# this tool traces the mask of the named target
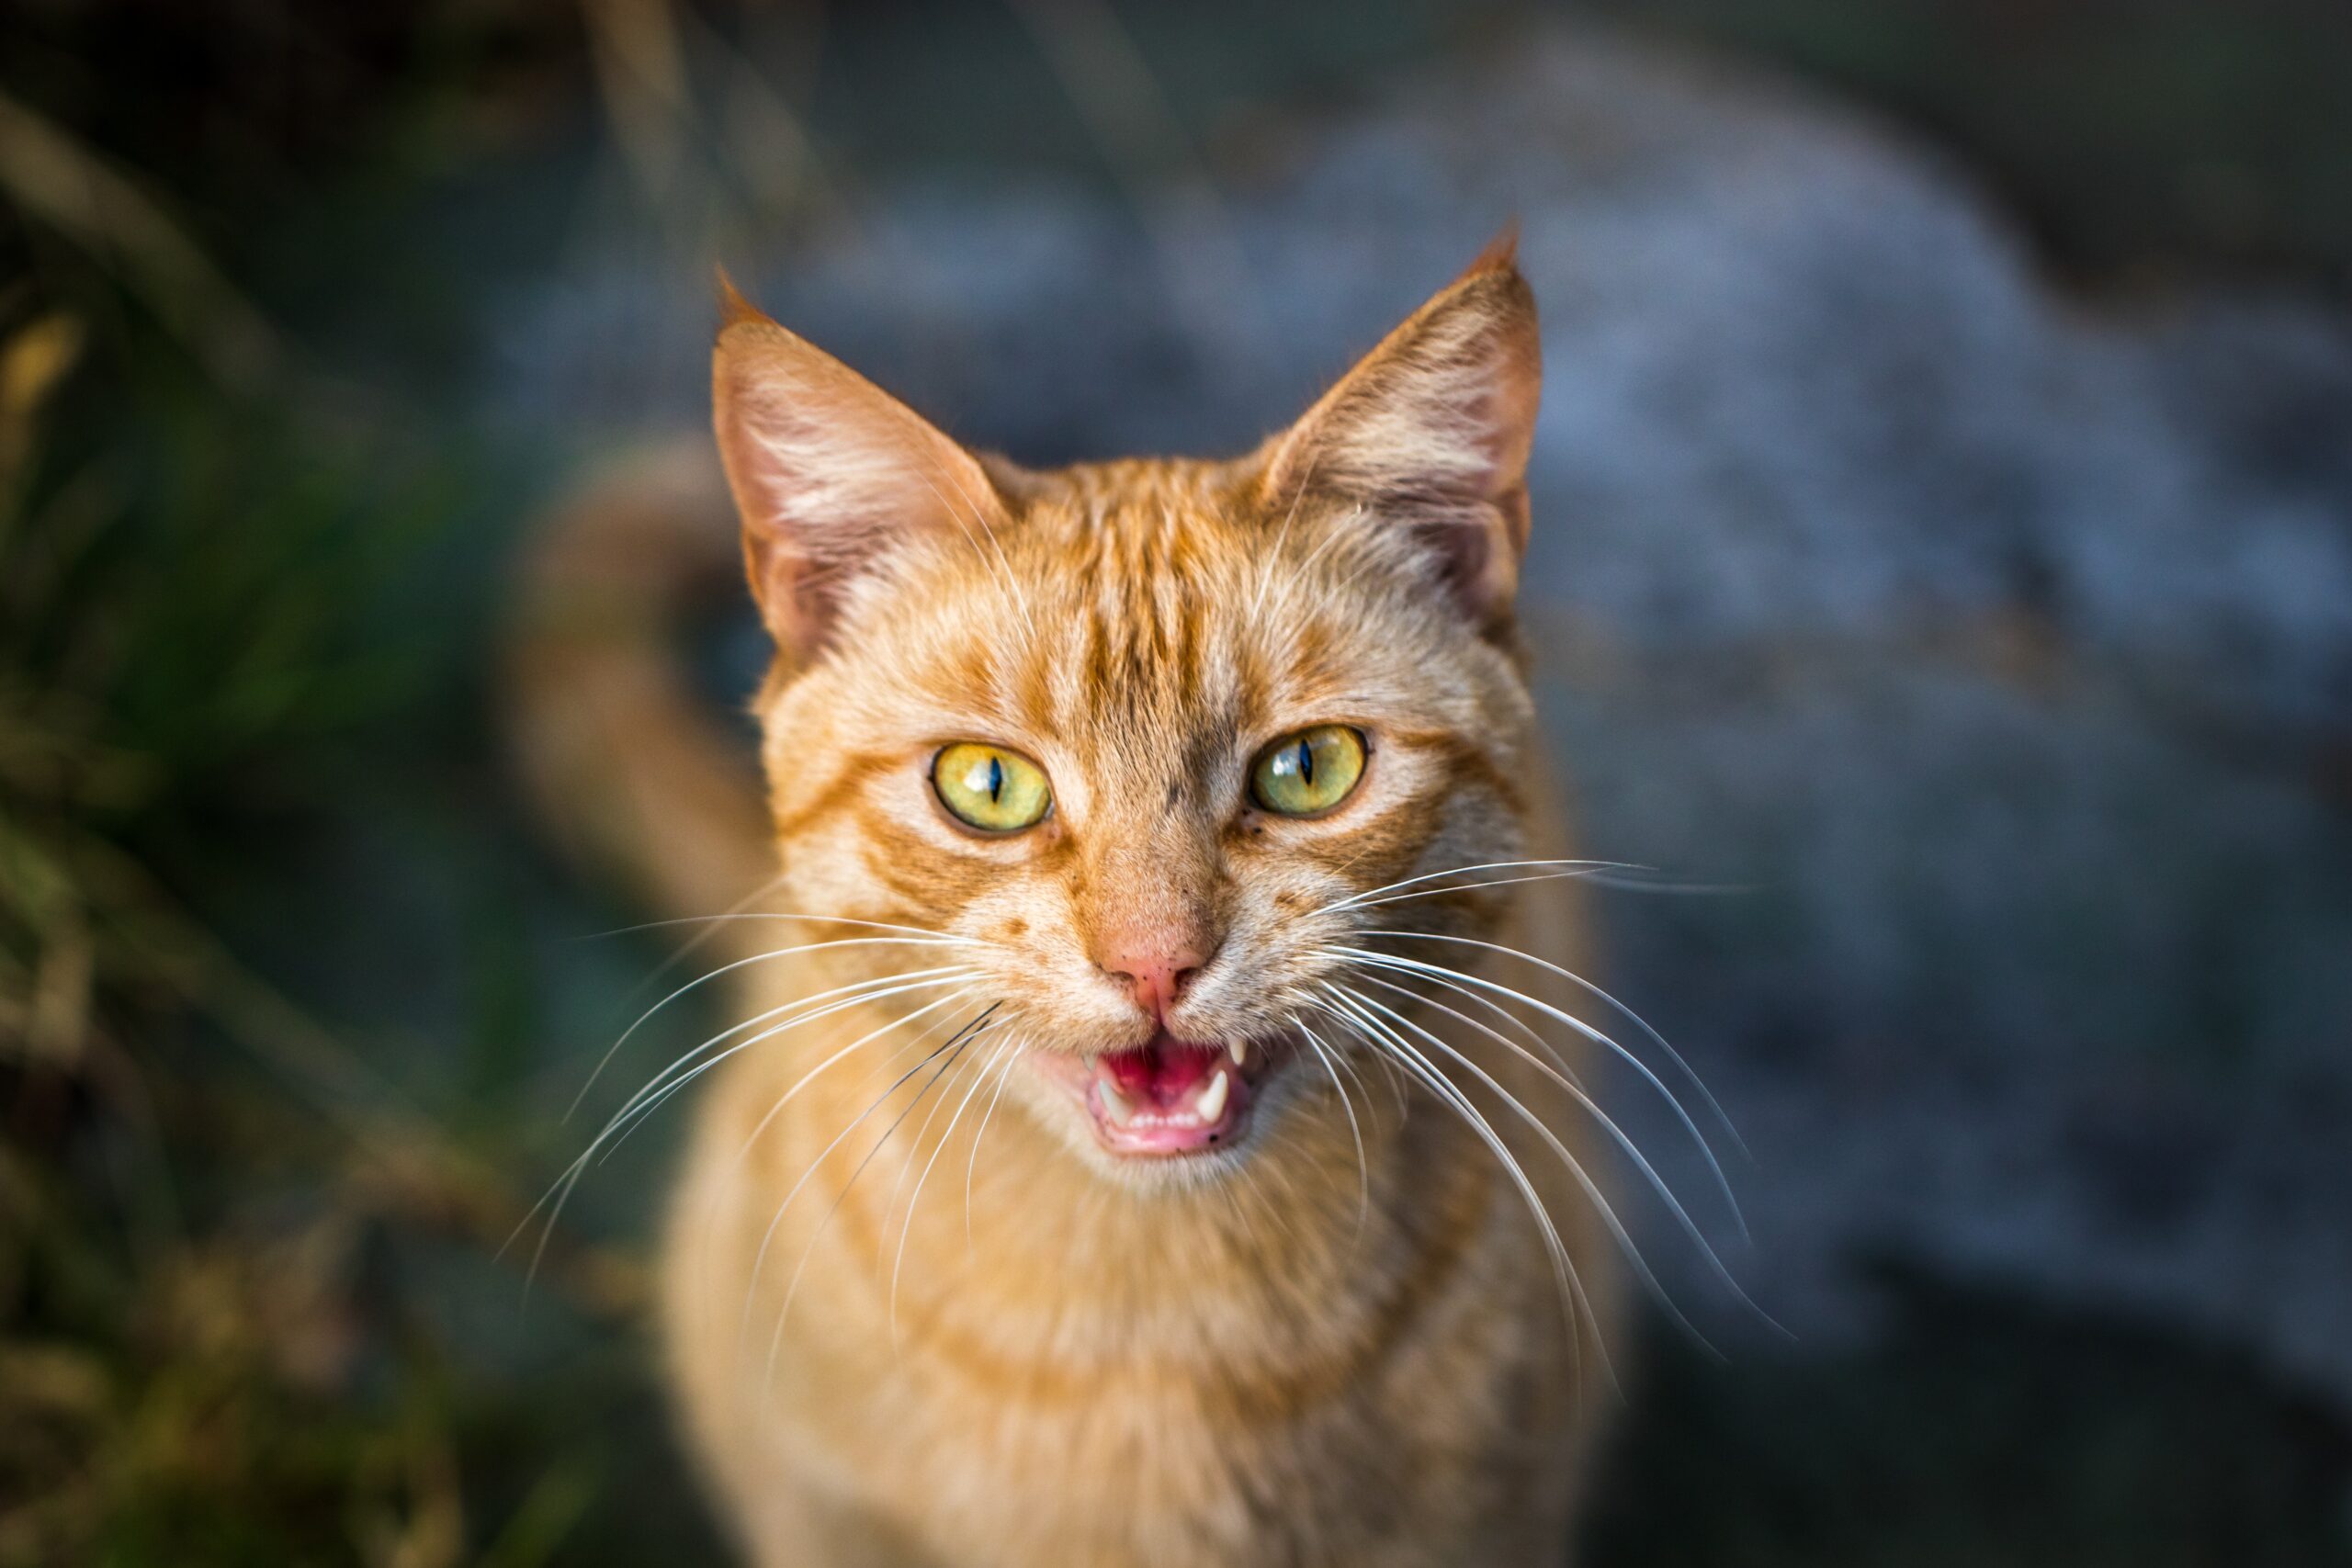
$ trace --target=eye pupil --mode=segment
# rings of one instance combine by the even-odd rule
[[[1017,752],[979,742],[957,742],[943,748],[933,760],[931,779],[933,795],[948,812],[967,826],[989,833],[1012,833],[1035,826],[1047,815],[1053,802],[1050,785],[1040,767]]]
[[[1249,789],[1256,804],[1279,815],[1294,817],[1320,816],[1351,795],[1363,772],[1367,752],[1363,733],[1346,725],[1322,725],[1284,736],[1259,755]]]

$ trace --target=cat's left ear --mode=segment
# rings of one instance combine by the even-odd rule
[[[1507,625],[1530,527],[1525,479],[1540,392],[1540,344],[1534,296],[1515,264],[1515,236],[1506,232],[1453,282],[1397,327],[1286,431],[1269,443],[1261,481],[1268,507],[1287,510],[1306,496],[1360,506],[1369,525],[1408,530],[1444,587],[1485,630]]]

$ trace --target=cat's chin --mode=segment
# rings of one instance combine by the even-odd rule
[[[1033,1066],[1056,1089],[1076,1102],[1091,1127],[1096,1145],[1104,1154],[1123,1161],[1166,1161],[1209,1156],[1238,1147],[1249,1135],[1254,1105],[1277,1060],[1260,1044],[1179,1041],[1163,1031],[1138,1048],[1088,1056],[1059,1053],[1033,1053]]]

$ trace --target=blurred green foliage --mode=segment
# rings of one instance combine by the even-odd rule
[[[334,926],[371,927],[381,887],[341,883],[314,856],[432,776],[435,759],[481,742],[447,712],[471,710],[495,549],[459,536],[514,491],[455,434],[308,367],[133,177],[65,129],[5,102],[1,239],[18,283],[0,294],[0,1563],[362,1561],[413,1565],[544,1562],[590,1503],[606,1433],[659,1449],[626,1337],[560,1338],[571,1323],[628,1321],[640,1295],[630,1259],[559,1246],[531,1337],[569,1347],[577,1360],[559,1388],[521,1395],[470,1356],[462,1313],[514,1314],[520,1272],[486,1263],[522,1220],[530,1118],[513,1113],[512,1086],[456,1082],[435,1093],[394,1065],[382,1027],[322,1021],[344,998],[300,981],[289,955],[322,946]],[[463,1089],[506,1089],[503,1125],[469,1121],[450,1101]],[[329,923],[304,924],[294,890],[327,893]],[[437,814],[463,818],[482,795],[452,794]]]
[[[376,1322],[359,1287],[370,1235],[388,1225],[496,1242],[518,1213],[497,1174],[409,1110],[342,1036],[320,1026],[238,959],[205,916],[212,884],[269,874],[270,837],[321,813],[436,672],[432,640],[387,621],[403,574],[452,514],[444,461],[320,417],[287,387],[239,392],[212,380],[152,327],[130,326],[101,358],[77,316],[23,310],[0,324],[0,1562],[291,1561],[349,1555],[399,1562],[454,1562],[467,1540],[457,1446],[467,1405],[433,1344]],[[553,1474],[511,1551],[523,1562],[579,1488]]]

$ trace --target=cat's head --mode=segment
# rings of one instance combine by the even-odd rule
[[[1476,895],[1397,899],[1407,880],[1521,857],[1532,713],[1512,647],[1511,601],[1529,523],[1524,478],[1541,378],[1533,299],[1504,243],[1404,322],[1289,428],[1236,461],[1135,460],[1036,473],[969,452],[854,372],[732,297],[715,355],[717,423],[755,595],[782,653],[758,706],[789,908],[853,919],[865,978],[897,973],[910,987],[888,1000],[935,1045],[986,1010],[982,1051],[1001,1066],[1002,1091],[1104,1169],[1138,1177],[1220,1169],[1312,1105],[1335,1117],[1333,1065],[1371,1025],[1329,984],[1396,930],[1474,931],[1492,909]]]

